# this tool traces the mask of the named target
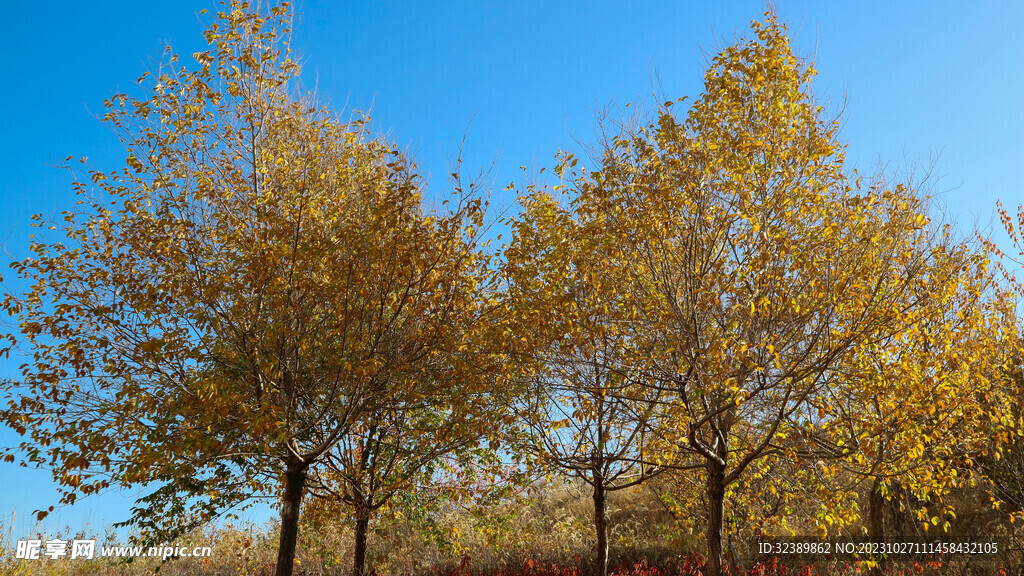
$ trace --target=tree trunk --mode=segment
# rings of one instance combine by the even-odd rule
[[[869,517],[868,522],[869,538],[872,543],[881,543],[885,541],[884,525],[883,520],[885,501],[881,491],[883,484],[880,478],[876,477],[873,482],[869,498]],[[886,566],[885,560],[879,559],[878,564],[872,571],[872,576],[879,576],[884,573]]]
[[[708,557],[705,576],[722,576],[722,547],[724,516],[725,474],[725,467],[709,460],[707,464],[707,475],[708,518],[707,535]]]
[[[301,501],[307,476],[308,464],[298,461],[287,462],[285,477],[285,483],[281,509],[281,528],[277,563],[275,576],[291,576],[293,572],[295,553],[298,531],[298,525]]]
[[[359,504],[356,510],[356,518],[354,534],[353,570],[352,571],[353,576],[364,576],[366,549],[370,512],[368,507]]]
[[[606,513],[606,493],[603,483],[603,478],[595,478],[593,498],[594,502],[594,519],[597,541],[595,551],[595,564],[594,573],[598,576],[606,576],[608,564],[608,547]]]

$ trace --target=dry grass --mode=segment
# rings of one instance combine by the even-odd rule
[[[536,486],[494,506],[444,506],[418,517],[397,512],[377,523],[370,535],[368,561],[378,575],[413,576],[440,574],[451,576],[584,576],[592,550],[591,500],[588,491],[570,483]],[[199,530],[176,544],[183,546],[212,546],[211,558],[137,559],[131,562],[110,558],[91,560],[19,560],[10,545],[0,550],[0,574],[15,576],[139,576],[151,574],[165,576],[272,575],[277,545],[274,526],[240,525]],[[613,493],[609,499],[611,562],[617,574],[635,576],[687,576],[700,574],[701,522],[678,521],[651,490],[639,489]],[[904,561],[891,563],[889,574],[1024,576],[1024,558],[1019,547],[1024,526],[1008,524],[972,501],[977,495],[957,495],[964,507],[977,509],[960,515],[966,522],[956,529],[966,537],[998,540],[1003,551],[999,558],[947,561],[941,565]],[[295,576],[330,576],[350,573],[352,533],[342,517],[335,520],[302,525]],[[747,545],[741,561],[748,575],[773,576],[864,574],[851,559],[818,560],[809,568],[796,559],[759,559]],[[0,521],[0,535],[12,543],[13,522]],[[57,537],[67,539],[83,536],[64,533],[42,535],[42,539]],[[107,532],[106,544],[115,544],[113,532]]]

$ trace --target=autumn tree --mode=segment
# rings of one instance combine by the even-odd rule
[[[452,294],[474,296],[448,302],[463,309],[436,310],[437,317],[449,321],[443,333],[434,318],[429,323],[430,333],[406,338],[430,356],[421,359],[414,353],[404,355],[409,361],[405,369],[381,375],[392,390],[416,389],[418,394],[393,395],[377,403],[372,410],[365,412],[324,458],[323,466],[318,472],[312,493],[326,500],[323,508],[330,510],[340,503],[354,522],[353,576],[366,573],[368,532],[373,515],[400,494],[416,493],[418,488],[435,484],[440,472],[449,478],[447,490],[459,490],[468,480],[465,476],[500,464],[492,449],[497,447],[502,427],[509,425],[512,415],[506,398],[509,387],[500,392],[491,382],[501,377],[504,367],[493,362],[497,357],[486,348],[485,330],[477,329],[494,321],[493,308],[488,305],[488,296],[477,286],[471,284],[480,277],[453,275],[446,280],[460,285],[448,287]],[[458,338],[441,346],[431,338],[449,338],[454,336]],[[406,325],[416,325],[419,321],[411,320]],[[458,470],[451,469],[453,459]]]
[[[1004,383],[1013,396],[1009,421],[1016,424],[1016,435],[996,452],[984,455],[979,462],[979,467],[993,487],[995,502],[1005,506],[1011,514],[1011,521],[1020,516],[1024,508],[1024,422],[1024,387],[1022,373],[1022,342],[1018,332],[1017,339],[1006,343],[1006,350],[1009,360],[1002,366]],[[994,259],[995,274],[1000,280],[998,287],[1000,294],[1012,302],[1016,313],[1021,298],[1024,294],[1024,284],[1019,277],[1021,267],[1024,262],[1024,240],[1021,235],[1024,225],[1024,205],[1018,205],[1014,213],[1001,202],[997,202],[997,211],[1006,239],[998,242],[990,236],[978,235],[986,250]]]
[[[592,487],[596,541],[594,562],[596,574],[608,574],[608,530],[606,514],[608,493],[639,485],[665,470],[651,452],[657,438],[652,433],[664,411],[659,390],[641,383],[647,376],[645,361],[651,356],[632,332],[636,311],[627,291],[622,290],[627,262],[616,261],[604,235],[600,216],[561,206],[548,192],[535,189],[523,199],[523,213],[513,224],[514,237],[506,250],[504,272],[508,285],[505,294],[522,373],[526,381],[521,424],[528,430],[523,449],[534,455],[542,468],[574,476]]]
[[[1012,393],[1005,384],[1005,366],[1010,362],[1016,327],[1007,301],[993,291],[988,258],[978,247],[954,238],[949,226],[936,230],[930,243],[922,247],[930,273],[915,286],[910,296],[919,302],[918,311],[898,332],[862,348],[844,369],[849,385],[817,408],[831,416],[824,427],[856,446],[849,470],[859,470],[872,480],[870,516],[871,537],[877,541],[883,539],[880,510],[886,491],[898,486],[922,501],[940,497],[950,489],[970,480],[974,461],[1000,449],[1013,436]],[[926,525],[938,523],[938,517],[926,518]]]
[[[926,236],[924,207],[916,194],[905,187],[864,187],[844,169],[845,150],[836,138],[838,122],[825,118],[810,89],[814,68],[793,55],[784,26],[770,13],[765,23],[753,23],[753,36],[719,52],[705,75],[705,91],[682,117],[673,113],[679,103],[667,102],[654,121],[611,138],[595,171],[582,171],[564,163],[561,168],[585,210],[605,214],[603,234],[619,244],[620,260],[632,263],[627,282],[619,289],[637,301],[639,329],[652,350],[651,373],[661,391],[672,396],[673,426],[662,429],[663,438],[703,463],[707,517],[708,573],[721,574],[724,506],[727,492],[758,462],[774,457],[813,463],[831,452],[817,445],[807,433],[807,425],[828,417],[813,410],[813,402],[846,385],[840,367],[863,347],[884,340],[918,314],[919,300],[913,296],[914,285],[927,281],[928,263],[917,248]]]
[[[906,295],[917,302],[915,313],[904,318],[900,330],[861,347],[840,368],[847,386],[833,389],[829,397],[811,400],[815,411],[824,416],[811,431],[821,446],[831,445],[831,451],[845,456],[828,464],[830,470],[853,484],[837,491],[853,499],[867,491],[866,534],[874,542],[886,541],[884,512],[892,507],[903,511],[922,537],[931,528],[944,532],[957,512],[944,498],[952,490],[974,484],[978,479],[977,464],[998,455],[1015,434],[1016,425],[1011,411],[1014,393],[1006,386],[1006,371],[1017,329],[1008,301],[995,291],[987,257],[975,243],[957,237],[950,225],[932,228],[918,248],[929,269]],[[842,526],[857,518],[825,515],[826,524]],[[887,560],[880,558],[875,573],[881,573]]]
[[[325,461],[350,437],[366,432],[369,419],[400,406],[442,405],[450,392],[468,398],[445,409],[449,415],[473,404],[475,366],[452,363],[488,291],[486,260],[477,255],[484,203],[458,192],[436,213],[423,208],[420,185],[407,158],[385,140],[371,135],[363,118],[346,123],[299,91],[298,68],[288,45],[291,17],[285,4],[262,12],[243,2],[230,2],[205,31],[209,49],[192,55],[196,64],[186,67],[168,47],[159,69],[139,79],[144,98],[118,93],[107,101],[104,119],[126,147],[125,167],[111,172],[90,169],[74,184],[79,204],[55,219],[36,216],[36,227],[60,238],[34,240],[30,256],[11,265],[32,287],[24,294],[6,294],[3,306],[18,322],[17,349],[26,358],[21,377],[2,383],[9,400],[1,419],[27,439],[5,458],[50,467],[63,488],[62,504],[109,487],[155,486],[134,510],[132,521],[146,528],[187,528],[258,496],[280,496],[281,528],[277,575],[291,575],[301,502]]]
[[[1024,439],[1020,433],[1024,419],[1024,381],[1021,370],[1019,342],[1014,346],[1010,346],[1011,360],[1003,366],[1005,383],[1014,397],[1011,403],[1010,415],[1016,427],[1015,433],[1009,441],[977,457],[977,466],[990,484],[994,505],[1006,512],[1013,523],[1024,514]]]

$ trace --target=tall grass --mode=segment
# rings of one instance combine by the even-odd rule
[[[370,533],[368,561],[379,576],[587,576],[593,547],[590,492],[567,482],[534,486],[497,504],[441,506],[419,515],[397,509],[385,514]],[[0,559],[0,576],[139,576],[151,574],[164,576],[271,575],[276,561],[276,526],[247,524],[205,527],[172,544],[189,547],[211,546],[211,558],[140,558],[129,561],[114,558],[21,560],[15,557],[15,541],[29,537],[70,539],[94,536],[65,530],[55,534],[15,534],[14,518],[0,518],[0,535],[4,536]],[[699,518],[677,518],[650,488],[616,492],[609,501],[611,572],[618,576],[695,576],[703,572],[701,525]],[[887,573],[893,576],[946,575],[1024,576],[1024,556],[1019,549],[1023,522],[1007,523],[978,504],[973,514],[966,509],[961,515],[965,524],[957,528],[964,538],[997,538],[1003,552],[997,557],[891,561]],[[295,572],[297,576],[336,576],[350,573],[352,533],[343,515],[309,514],[301,529]],[[757,547],[753,541],[742,542],[744,552],[731,558],[730,573],[739,576],[827,576],[868,574],[868,566],[850,558],[805,559],[790,557],[760,557],[750,551]],[[114,533],[108,529],[100,544],[119,544]],[[741,532],[735,535],[736,541],[755,537]]]

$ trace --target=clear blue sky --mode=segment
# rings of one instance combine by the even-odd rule
[[[497,159],[496,189],[522,178],[518,166],[550,167],[555,151],[593,140],[594,111],[614,102],[621,104],[650,96],[658,81],[668,98],[699,95],[707,55],[746,32],[750,20],[760,18],[766,6],[760,1],[538,2],[349,2],[302,0],[293,43],[306,60],[305,79],[334,108],[372,109],[376,124],[414,152],[438,186],[464,135],[467,172],[486,168]],[[997,198],[1012,206],[1024,199],[1024,4],[1016,2],[890,1],[832,2],[778,0],[778,13],[789,26],[799,54],[816,59],[816,93],[836,104],[846,102],[842,136],[850,145],[850,160],[867,171],[880,160],[895,168],[936,158],[937,188],[949,216],[967,229],[991,223]],[[55,213],[73,203],[68,175],[52,166],[68,155],[88,156],[94,166],[109,170],[124,161],[113,134],[93,117],[110,93],[130,88],[167,41],[184,55],[203,48],[200,8],[215,8],[209,1],[154,3],[107,0],[99,2],[11,3],[0,25],[0,56],[5,65],[0,101],[0,241],[11,256],[24,257],[31,213]],[[52,505],[56,492],[46,473],[1,464],[0,469],[0,516],[17,511],[16,538],[28,533],[30,511]],[[50,533],[66,524],[101,535],[101,526],[125,518],[131,499],[112,493],[62,510],[44,526]],[[0,375],[15,375],[18,360],[0,360]],[[14,433],[1,430],[0,446],[18,442]],[[21,288],[3,267],[7,290]]]

